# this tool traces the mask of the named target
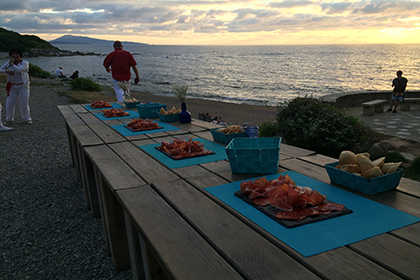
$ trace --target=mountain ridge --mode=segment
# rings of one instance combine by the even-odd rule
[[[50,44],[94,44],[107,45],[111,44],[112,45],[114,41],[108,40],[97,39],[84,36],[83,36],[64,35],[56,39],[49,41]],[[129,42],[125,41],[121,41],[123,45],[149,45],[144,43]]]

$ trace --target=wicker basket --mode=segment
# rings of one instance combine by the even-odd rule
[[[165,115],[158,113],[158,116],[161,121],[166,122],[178,122],[179,120],[179,114],[171,114]]]
[[[229,161],[231,167],[232,173],[260,173],[265,174],[272,173],[276,173],[278,169],[281,138],[277,137],[269,137],[265,138],[233,138],[226,147],[226,151]]]
[[[214,141],[216,141],[226,144],[228,144],[232,139],[236,138],[247,137],[247,135],[245,131],[243,132],[228,134],[217,132],[218,129],[212,129],[211,131]]]
[[[167,106],[166,104],[154,103],[147,103],[145,104],[140,104],[136,106],[139,114],[140,119],[141,118],[157,118],[161,108],[164,108],[166,111]]]
[[[336,168],[338,161],[333,163],[327,164],[325,166],[328,174],[332,183],[338,184],[357,191],[369,195],[371,195],[390,190],[394,189],[398,186],[403,173],[403,169],[399,168],[396,172],[369,179],[341,170]]]

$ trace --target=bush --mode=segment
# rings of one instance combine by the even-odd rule
[[[276,122],[264,122],[260,124],[259,129],[259,137],[273,137],[277,136],[278,132],[278,123]]]
[[[420,181],[420,157],[417,157],[408,168],[407,167],[404,173],[404,177],[406,177],[415,180]]]
[[[337,158],[342,151],[350,148],[361,137],[362,131],[367,127],[355,117],[346,115],[331,105],[323,103],[317,99],[305,97],[299,97],[290,101],[286,101],[280,104],[277,119],[279,130],[279,134],[288,144],[315,151],[320,154],[331,156]]]
[[[51,78],[52,76],[49,72],[44,70],[38,66],[31,63],[29,63],[29,75],[34,77],[45,78]]]
[[[102,91],[103,89],[100,85],[96,83],[92,80],[87,78],[77,78],[73,80],[72,80],[70,84],[72,89],[75,90],[94,91]]]
[[[390,153],[385,156],[385,162],[404,162],[405,160],[404,156],[399,153],[395,152],[396,153]]]

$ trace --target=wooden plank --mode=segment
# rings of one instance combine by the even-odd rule
[[[81,119],[106,143],[112,143],[126,141],[126,140],[123,136],[93,115],[91,114],[80,114]]]
[[[225,160],[221,160],[223,161],[212,162],[199,165],[211,171],[226,180],[230,182],[242,180],[245,180],[259,176],[257,175],[259,174],[239,173],[232,173],[229,162]]]
[[[100,171],[104,179],[113,191],[120,189],[130,188],[135,187],[146,184],[131,168],[108,147],[105,145],[98,146],[86,147],[85,151],[87,155],[95,164],[96,168]]]
[[[287,156],[295,157],[299,157],[311,155],[316,153],[316,152],[305,149],[281,143],[280,150],[280,154],[289,155]]]
[[[148,247],[157,256],[169,279],[214,279],[216,274],[218,278],[225,279],[243,279],[204,239],[151,188],[147,187],[117,191],[117,195],[122,203],[126,212],[130,215],[132,223],[136,228],[145,241]]]
[[[104,174],[97,173],[97,184],[100,202],[100,208],[104,229],[105,237],[114,267],[117,271],[125,270],[130,267],[130,259],[128,245],[128,240],[126,230],[124,215],[124,210],[115,196],[113,190],[114,188],[104,180]]]
[[[299,157],[299,159],[324,167],[325,165],[333,162],[337,162],[339,160],[334,158],[318,154],[314,154],[314,155]]]
[[[399,186],[398,185],[397,190],[417,197],[420,198],[420,182],[418,181],[411,180],[406,178],[401,178],[401,180]]]
[[[312,278],[316,275],[305,275],[310,270],[323,279],[366,279],[370,277],[374,279],[396,279],[391,273],[372,262],[346,248],[341,248],[307,258],[303,257],[285,244],[242,216],[226,206],[222,207],[197,190],[193,191],[185,181],[178,180],[168,185],[152,185],[174,208],[193,224],[196,229],[207,239],[212,242],[217,250],[224,253],[229,262],[239,268],[239,272],[246,278],[253,279],[287,279]],[[308,269],[302,267],[293,260],[297,260]],[[356,268],[348,262],[358,264]],[[369,276],[357,278],[357,275]],[[386,278],[375,278],[383,275]],[[293,274],[298,272],[304,274]]]
[[[205,239],[212,243],[214,248],[219,252],[223,252],[224,256],[232,266],[237,267],[237,271],[245,278],[250,279],[316,279],[319,278],[306,269],[285,253],[276,247],[236,218],[205,195],[184,181],[180,179],[169,184],[161,183],[152,185],[165,200],[171,204],[185,219],[189,220],[195,229],[200,232]]]
[[[419,263],[420,257],[420,248],[388,234],[382,234],[382,235],[367,239],[367,240],[349,245],[350,248],[385,267],[404,279],[419,279],[420,273],[420,267]]]
[[[79,104],[72,104],[68,106],[77,114],[90,113],[83,105]]]
[[[393,231],[392,230],[391,234],[396,236],[420,247],[420,223],[416,223]]]
[[[145,182],[149,183],[156,182],[170,182],[179,178],[173,172],[159,162],[152,158],[147,154],[136,146],[128,142],[121,143],[111,144],[108,146],[123,160],[130,166],[132,170],[141,176]]]
[[[104,143],[101,138],[98,137],[88,126],[84,125],[79,125],[77,126],[70,126],[70,129],[76,138],[78,143],[82,146],[84,147],[86,146],[90,146],[99,145]]]

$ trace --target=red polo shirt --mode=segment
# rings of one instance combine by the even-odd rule
[[[117,49],[110,53],[104,60],[103,65],[106,68],[111,67],[112,78],[118,81],[126,81],[131,79],[130,67],[138,65],[137,64],[133,57],[131,53],[122,49]]]

